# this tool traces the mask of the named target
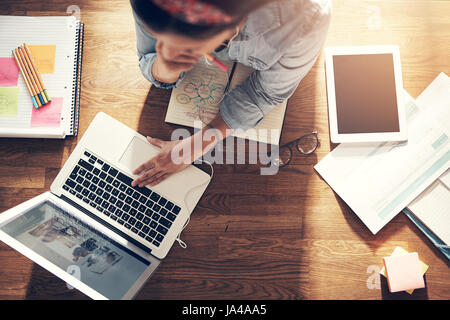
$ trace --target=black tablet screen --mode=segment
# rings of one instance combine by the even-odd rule
[[[396,92],[394,72],[393,54],[360,54],[356,55],[337,55],[333,56],[338,134],[368,133],[399,132],[399,123]]]

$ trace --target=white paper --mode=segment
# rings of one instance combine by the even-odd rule
[[[450,190],[438,179],[415,199],[408,205],[408,209],[437,236],[446,244],[450,244]]]
[[[448,169],[444,174],[439,177],[439,179],[448,189],[450,192],[450,169]]]
[[[408,124],[408,141],[403,143],[357,144],[341,144],[316,165],[315,169],[363,221],[373,234],[377,232],[445,171],[450,165],[450,129],[448,125],[450,118],[443,118],[444,112],[438,122],[431,111],[432,105],[426,110],[422,110],[405,90],[405,102]]]
[[[219,107],[228,79],[228,74],[224,72],[215,65],[206,63],[202,58],[186,75],[178,88],[173,88],[167,111],[165,121],[171,123],[194,127],[196,123],[205,125],[214,119],[219,111]],[[271,110],[255,128],[243,132],[232,134],[237,137],[278,145],[279,142],[287,104],[286,101]],[[231,82],[230,89],[244,80],[254,69],[239,64],[236,68]],[[228,62],[228,73],[230,73],[232,64]]]

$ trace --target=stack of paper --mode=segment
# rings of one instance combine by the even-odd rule
[[[423,288],[425,287],[423,276],[428,269],[428,265],[419,260],[417,253],[409,253],[401,247],[396,247],[390,257],[386,257],[382,260],[384,265],[380,273],[387,278],[390,292],[394,292],[405,291],[412,295],[414,289]]]
[[[400,212],[450,167],[450,113],[450,99],[448,95],[450,91],[448,86],[447,91],[439,92],[441,98],[435,98],[427,106],[418,103],[405,92],[405,97],[408,126],[408,141],[403,143],[355,144],[341,144],[315,166],[316,170],[333,189],[352,209],[362,220],[375,235],[384,225]],[[426,89],[422,95],[434,90],[436,81]],[[444,73],[437,78],[449,79]]]
[[[450,244],[450,168],[437,179],[423,192],[407,206],[407,209],[440,239],[443,244]],[[450,119],[450,78],[443,73],[441,73],[426,90],[417,98],[417,102],[425,109],[432,111],[439,118],[445,119]],[[450,122],[447,120],[447,128]]]

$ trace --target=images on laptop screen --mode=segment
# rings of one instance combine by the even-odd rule
[[[72,215],[49,201],[45,201],[13,220],[0,227],[0,229],[27,247],[63,270],[73,269],[76,265],[80,270],[80,280],[85,284],[109,299],[120,299],[125,295],[150,264],[149,262],[113,240],[95,230]]]

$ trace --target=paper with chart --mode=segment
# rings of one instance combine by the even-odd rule
[[[173,89],[168,108],[165,120],[166,122],[193,127],[198,124],[205,125],[214,119],[219,111],[219,106],[223,96],[228,80],[228,74],[213,64],[209,64],[202,58],[186,75],[178,87]],[[234,134],[234,136],[273,144],[279,144],[284,117],[287,103],[285,102],[275,107],[270,113],[269,112],[254,130],[251,129],[241,133]],[[230,89],[244,80],[254,70],[238,63],[230,83]],[[224,62],[229,68],[228,73],[231,72],[232,62]]]
[[[430,186],[408,205],[408,209],[426,226],[438,237],[445,243],[450,245],[450,168],[445,172]],[[417,103],[421,105],[424,109],[433,112],[437,118],[447,120],[446,124],[448,125],[450,117],[450,78],[442,72],[432,83],[417,99]]]
[[[437,119],[429,109],[422,108],[405,92],[405,98],[408,126],[408,142],[399,143],[359,144],[342,144],[337,147],[316,165],[315,169],[331,187],[363,221],[373,234],[377,232],[422,192],[450,166],[450,126],[450,117]]]

